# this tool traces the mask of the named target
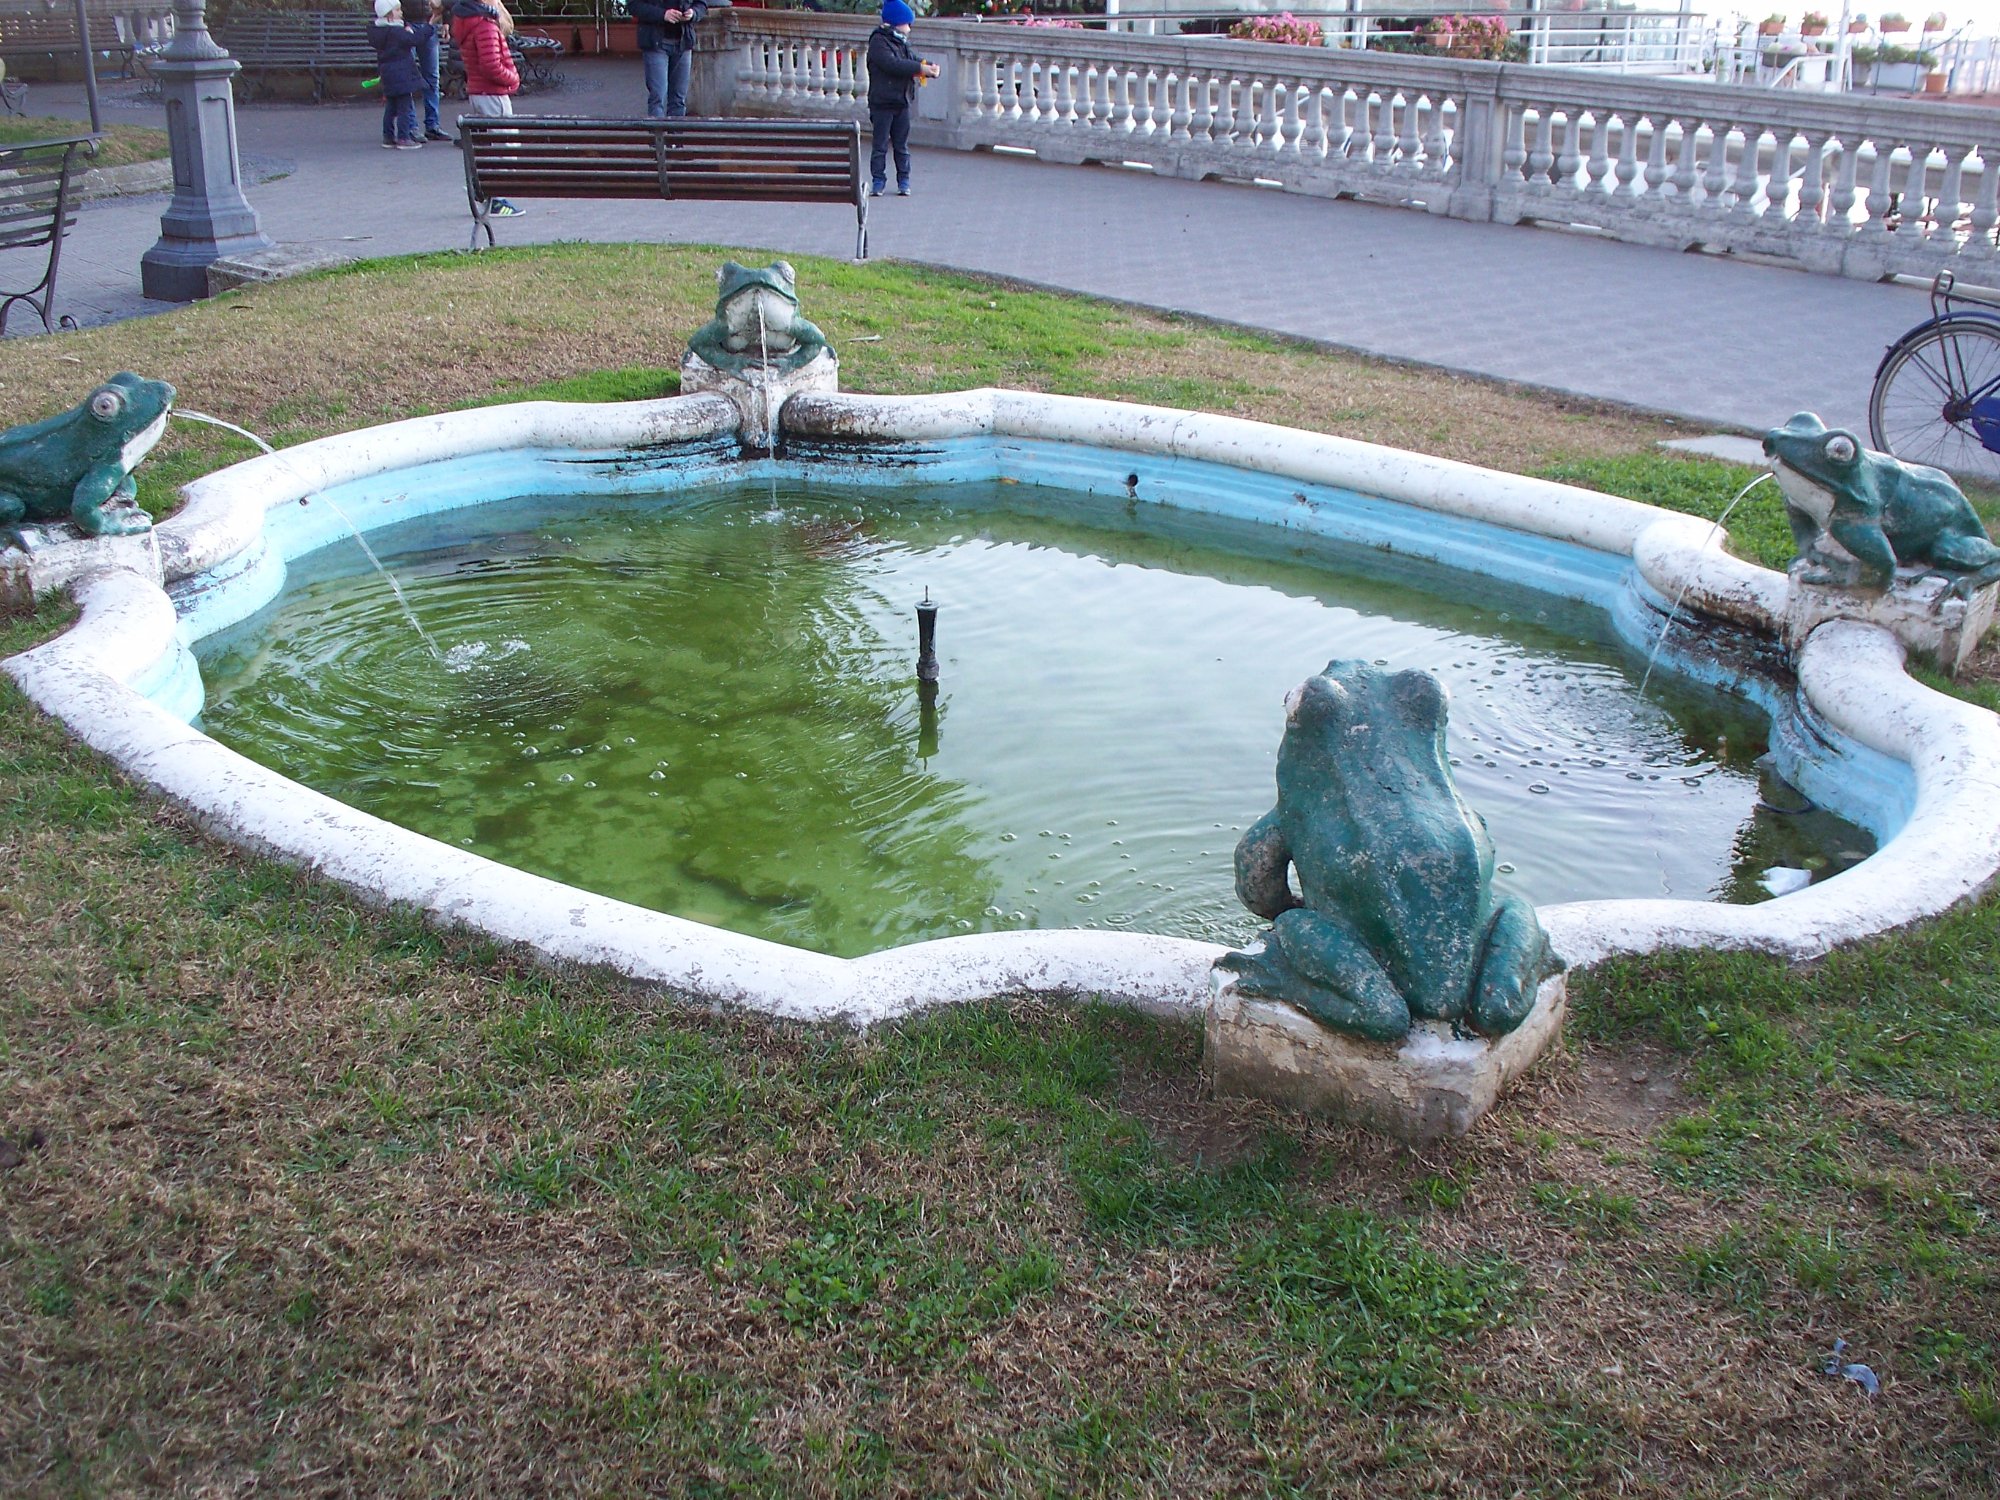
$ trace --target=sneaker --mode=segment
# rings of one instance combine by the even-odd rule
[[[394,145],[394,149],[401,150],[417,150],[422,149],[422,142],[414,139],[397,141]]]
[[[454,138],[447,133],[437,129],[426,129],[424,140],[431,142],[453,142]]]
[[[905,184],[900,186],[897,191],[897,196],[908,197],[912,195],[912,191],[909,185]]]
[[[488,210],[488,217],[510,218],[524,215],[526,210],[508,200],[496,200]]]
[[[393,138],[386,138],[382,140],[381,144],[384,149],[396,149],[397,143]]]
[[[884,196],[886,191],[886,184],[880,183],[875,183],[870,190],[870,196],[875,197]]]

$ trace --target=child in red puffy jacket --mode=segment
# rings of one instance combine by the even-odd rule
[[[507,40],[515,26],[504,0],[454,0],[450,8],[452,37],[465,70],[468,104],[475,115],[512,116],[511,95],[518,91],[520,79]],[[495,199],[487,212],[495,217],[518,216],[525,211],[505,199]]]

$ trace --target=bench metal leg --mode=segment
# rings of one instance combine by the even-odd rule
[[[858,206],[857,219],[857,248],[855,260],[860,262],[867,260],[867,248],[868,232],[866,203],[864,199]]]

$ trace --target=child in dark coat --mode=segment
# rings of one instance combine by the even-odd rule
[[[416,100],[425,87],[417,55],[419,33],[403,23],[400,0],[374,0],[375,23],[369,28],[369,38],[377,56],[384,107],[382,130],[384,148],[411,150],[421,149],[417,123]]]
[[[883,0],[880,24],[870,36],[867,52],[868,96],[871,124],[871,193],[879,197],[885,192],[888,154],[893,147],[900,196],[910,196],[912,165],[908,144],[911,106],[920,81],[939,76],[939,66],[916,55],[907,42],[915,14],[905,0]]]

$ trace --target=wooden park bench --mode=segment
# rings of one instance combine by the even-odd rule
[[[857,261],[866,259],[868,203],[859,125],[853,122],[785,120],[633,119],[601,120],[538,116],[469,117],[459,120],[469,203],[475,218],[470,247],[477,251],[482,230],[489,245],[495,243],[487,208],[494,199],[573,198],[852,203],[857,214]]]
[[[334,77],[370,78],[378,73],[378,61],[367,35],[368,17],[352,12],[299,12],[286,14],[245,14],[216,28],[215,40],[240,63],[247,95],[268,91],[273,77],[305,75],[310,78],[315,102],[326,100]]]
[[[21,9],[11,5],[0,5],[0,60],[12,65],[26,61],[46,61],[55,65],[78,56],[78,33],[73,10]],[[121,36],[116,18],[109,15],[92,15],[88,17],[91,52],[116,64],[121,77],[131,77],[135,47],[129,38]]]
[[[7,318],[16,303],[24,302],[40,317],[47,332],[76,327],[73,317],[51,318],[62,240],[76,218],[72,179],[81,157],[93,140],[87,136],[27,143],[0,149],[0,250],[48,246],[48,257],[40,280],[22,292],[0,292],[0,335],[4,335]]]
[[[305,12],[240,15],[215,29],[216,40],[241,64],[246,96],[269,91],[274,78],[287,75],[310,77],[315,102],[330,98],[335,78],[371,79],[379,73],[379,61],[368,37],[369,17],[362,12]],[[563,76],[552,66],[564,49],[552,39],[521,37],[509,41],[521,74],[523,92],[559,85]],[[440,37],[440,89],[457,97],[464,97],[464,72],[447,37]]]

